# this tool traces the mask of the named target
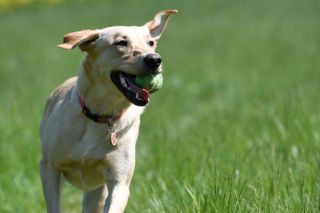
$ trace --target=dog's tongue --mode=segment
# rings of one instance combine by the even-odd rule
[[[149,102],[150,98],[150,93],[145,89],[140,89],[140,93],[139,94],[145,101]]]
[[[149,103],[150,99],[150,95],[149,91],[143,88],[140,88],[135,85],[135,84],[130,81],[128,81],[130,87],[133,92],[138,93],[139,97],[143,98],[144,100],[145,101]]]

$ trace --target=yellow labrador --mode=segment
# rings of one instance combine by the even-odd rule
[[[138,135],[140,122],[140,116],[143,112],[150,99],[150,95],[147,90],[137,87],[132,79],[136,75],[161,72],[161,56],[155,52],[157,43],[166,25],[170,15],[177,12],[176,10],[166,10],[157,13],[151,21],[142,26],[117,26],[94,30],[84,30],[67,34],[59,47],[66,49],[80,48],[86,55],[81,65],[78,76],[67,80],[52,92],[47,102],[40,128],[43,156],[40,162],[41,170],[41,178],[48,212],[57,213],[61,211],[60,188],[62,179],[65,179],[78,188],[84,190],[83,205],[83,212],[112,212],[116,213],[124,211],[129,197],[129,186],[134,171],[135,161],[135,146]]]

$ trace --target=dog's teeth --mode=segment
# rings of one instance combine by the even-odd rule
[[[121,82],[122,86],[126,88],[127,89],[129,89],[128,85],[125,79],[123,78],[121,78]]]
[[[139,95],[140,94],[136,93],[136,99],[139,99]]]
[[[131,89],[127,80],[123,75],[120,75],[120,82],[122,86],[128,90],[132,91],[131,90]]]
[[[125,86],[126,86],[126,82],[124,78],[121,76],[120,80],[122,85]]]

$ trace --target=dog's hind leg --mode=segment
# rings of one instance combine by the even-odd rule
[[[42,185],[46,203],[47,207],[47,212],[50,213],[60,213],[61,211],[60,191],[61,185],[61,173],[57,171],[49,165],[42,159],[40,162],[40,169]]]
[[[84,192],[83,201],[83,208],[82,213],[102,213],[102,212],[106,198],[108,194],[108,190],[105,184],[102,186],[92,191],[88,191]]]

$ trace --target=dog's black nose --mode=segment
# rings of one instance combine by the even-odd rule
[[[147,66],[152,69],[154,69],[158,68],[161,64],[161,56],[159,54],[153,53],[151,54],[149,54],[144,57],[144,61]]]

